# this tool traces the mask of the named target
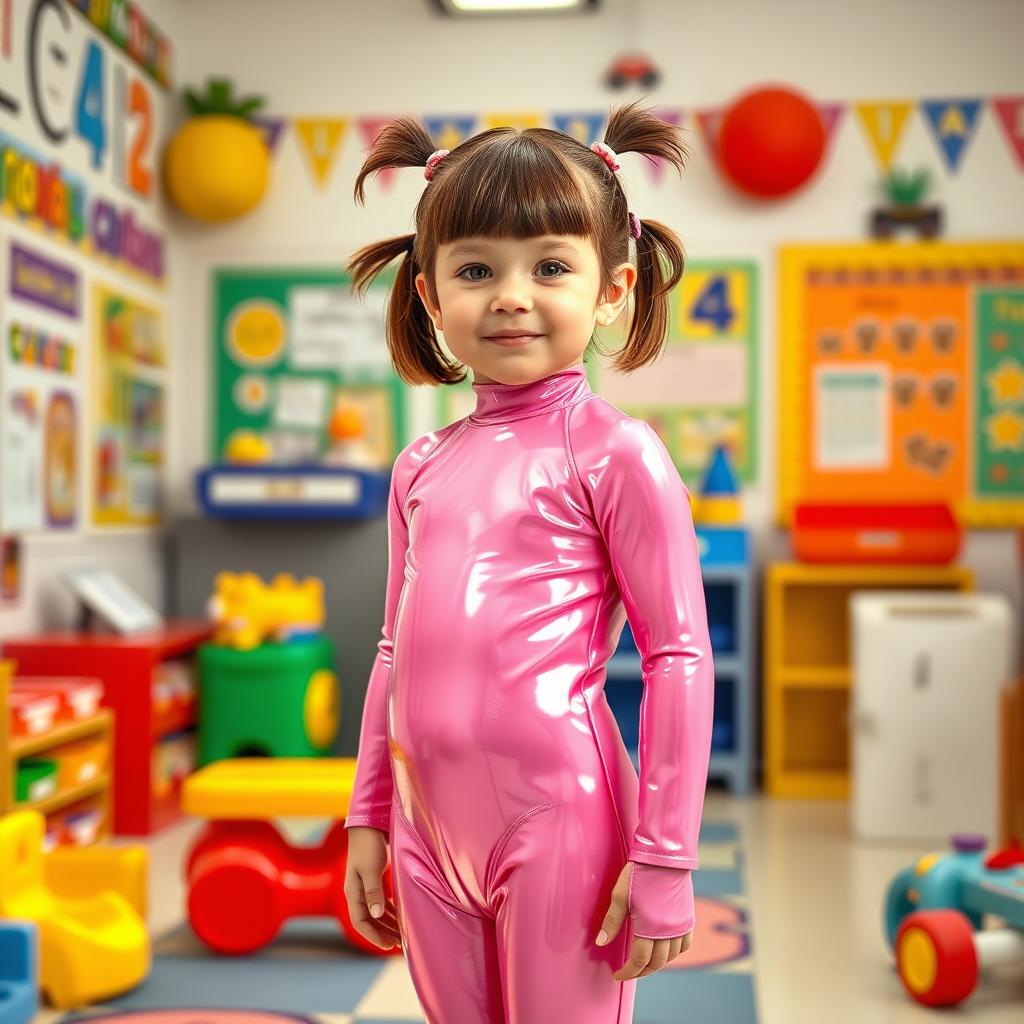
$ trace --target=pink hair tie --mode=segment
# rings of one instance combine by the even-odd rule
[[[629,212],[628,217],[629,217],[630,231],[631,235],[635,240],[639,240],[642,230],[641,220],[633,212]]]
[[[613,172],[617,172],[620,167],[617,155],[608,145],[602,142],[595,142],[590,147],[607,165]]]
[[[447,149],[435,150],[427,160],[424,172],[424,176],[428,182],[433,178],[437,167],[441,162],[451,151]]]

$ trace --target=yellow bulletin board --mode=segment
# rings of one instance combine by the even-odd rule
[[[1024,243],[949,243],[788,246],[780,250],[779,521],[788,526],[795,503],[945,501],[966,526],[999,528],[1024,525]]]

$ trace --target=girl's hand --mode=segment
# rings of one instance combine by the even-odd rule
[[[652,975],[689,948],[693,930],[684,935],[668,938],[654,939],[634,936],[629,960],[613,974],[614,980],[621,981]],[[627,862],[619,876],[612,893],[610,905],[602,924],[602,933],[607,936],[603,942],[598,938],[598,945],[605,945],[616,936],[629,914],[629,885],[633,867],[632,862]]]
[[[369,827],[353,827],[347,830],[348,852],[344,890],[352,922],[362,936],[381,949],[389,950],[402,944],[394,902],[386,897],[383,890],[383,874],[388,864],[388,845],[384,831]],[[380,914],[373,914],[374,908],[379,908]]]

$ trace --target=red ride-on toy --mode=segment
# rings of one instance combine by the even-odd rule
[[[252,953],[272,941],[285,920],[305,916],[336,916],[351,945],[374,956],[402,955],[398,948],[385,952],[365,939],[353,926],[344,892],[348,837],[343,824],[354,781],[355,759],[337,759],[240,759],[215,762],[186,779],[183,789],[183,809],[189,814],[211,819],[194,844],[186,863],[188,919],[197,936],[218,953],[238,955]],[[269,819],[288,817],[323,817],[334,821],[320,845],[304,847],[291,845]],[[394,898],[390,867],[383,877],[386,896]]]

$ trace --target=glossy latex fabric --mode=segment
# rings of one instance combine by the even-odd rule
[[[475,384],[476,412],[411,444],[395,461],[389,509],[389,571],[383,634],[367,691],[349,824],[388,831],[403,949],[427,1019],[438,1024],[620,1024],[631,1020],[635,981],[616,982],[611,975],[627,960],[633,935],[657,938],[683,935],[695,924],[692,882],[710,751],[713,703],[713,669],[698,554],[686,489],[655,431],[593,394],[581,364],[526,385]],[[643,661],[638,779],[603,691],[606,661],[615,650],[627,614]],[[609,946],[594,946],[616,880],[627,860],[633,862],[628,919]]]

